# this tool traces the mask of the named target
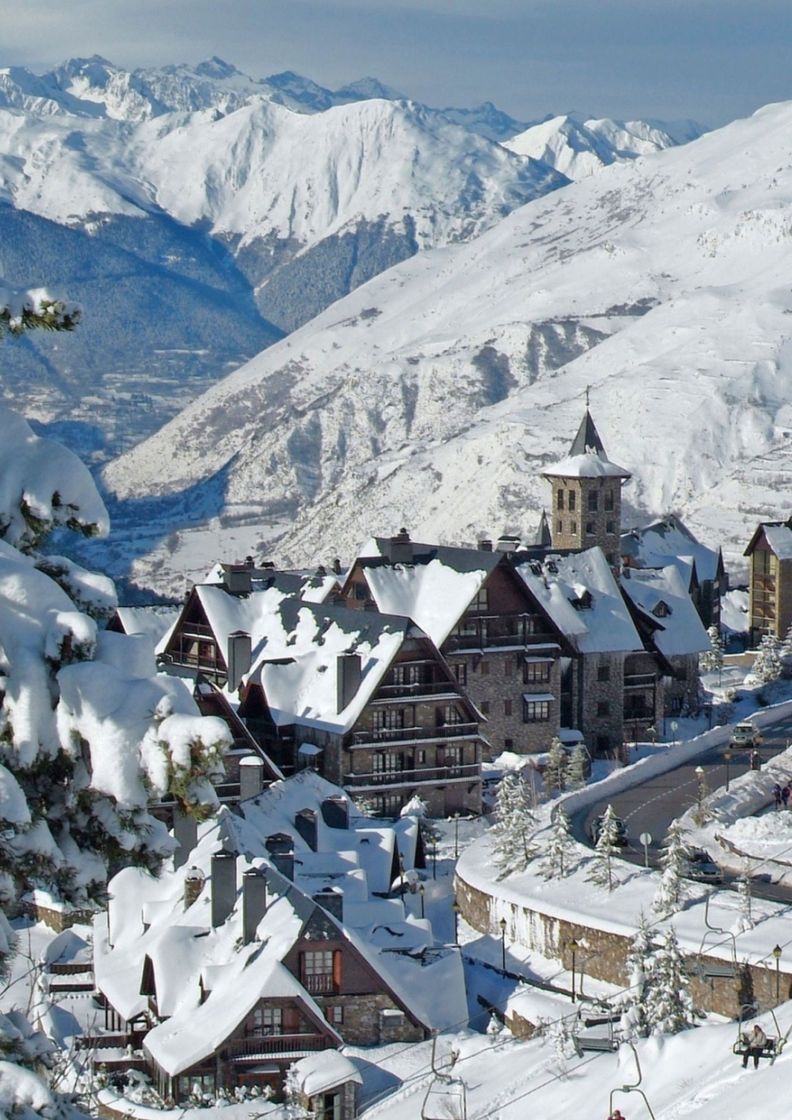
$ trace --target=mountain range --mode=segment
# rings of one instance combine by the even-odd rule
[[[609,454],[634,474],[625,492],[627,522],[674,509],[710,544],[723,543],[732,561],[740,556],[750,529],[759,518],[784,516],[792,471],[792,290],[788,281],[792,259],[792,106],[783,103],[673,150],[618,164],[523,206],[471,241],[423,252],[370,281],[212,388],[157,434],[109,466],[104,478],[124,508],[157,494],[166,502],[184,501],[206,526],[268,527],[270,550],[287,562],[349,555],[366,537],[407,526],[418,539],[470,540],[503,532],[531,533],[547,497],[540,473],[546,462],[563,457],[581,418],[586,392]],[[137,566],[148,577],[163,563],[163,581],[189,564],[190,543],[171,541]],[[243,540],[225,534],[225,548]]]
[[[406,99],[371,78],[331,91],[291,72],[254,80],[216,57],[197,66],[127,71],[97,57],[73,60],[42,76],[19,67],[0,71],[0,274],[19,288],[44,282],[85,306],[81,330],[70,340],[35,337],[4,347],[4,398],[97,464],[146,437],[211,384],[375,275],[418,252],[475,238],[522,204],[567,184],[568,179],[547,162],[508,150],[492,140],[526,126],[493,107],[435,110]],[[604,158],[608,138],[598,139],[598,151]]]

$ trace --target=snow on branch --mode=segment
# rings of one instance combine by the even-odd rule
[[[0,336],[7,332],[18,335],[28,330],[39,329],[55,331],[69,331],[75,328],[81,318],[81,311],[78,305],[64,301],[53,296],[44,288],[23,290],[12,289],[5,285],[0,285]]]

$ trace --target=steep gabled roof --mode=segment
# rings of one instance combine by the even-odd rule
[[[612,477],[626,480],[631,477],[630,472],[609,459],[589,411],[587,408],[583,419],[566,457],[559,462],[549,465],[542,470],[543,477],[582,478]]]
[[[682,577],[676,566],[670,565],[661,569],[629,569],[629,578],[622,578],[622,590],[639,613],[652,624],[647,630],[649,639],[656,649],[666,657],[682,656],[702,653],[710,648],[710,641]]]
[[[577,433],[571,444],[569,452],[569,457],[587,454],[595,453],[602,458],[608,458],[605,449],[590,413],[587,407]]]
[[[763,536],[768,547],[776,556],[780,560],[787,560],[792,559],[792,525],[788,522],[773,522],[761,523],[755,531],[743,555],[751,555]]]
[[[662,568],[673,562],[684,561],[695,566],[695,573],[698,580],[712,581],[717,579],[722,569],[722,557],[719,549],[712,549],[702,544],[674,513],[640,528],[633,528],[621,535],[621,554],[631,559],[639,568]]]

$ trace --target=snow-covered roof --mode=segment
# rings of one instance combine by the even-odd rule
[[[542,473],[544,477],[595,478],[618,478],[626,480],[631,477],[630,472],[609,460],[590,413],[587,408],[583,419],[570,448],[568,456],[556,463],[543,468]]]
[[[688,567],[694,564],[698,580],[712,581],[717,578],[721,561],[720,551],[704,546],[683,523],[678,516],[671,514],[642,528],[633,528],[621,535],[621,553],[643,568],[653,568],[664,567],[673,561],[685,563]]]
[[[119,606],[116,610],[116,617],[125,634],[130,635],[145,635],[150,638],[155,647],[170,630],[177,619],[179,614],[179,608],[165,605],[152,605],[150,606]]]
[[[388,538],[373,538],[361,548],[357,558],[364,568],[367,585],[379,611],[410,617],[429,635],[438,647],[443,643],[475,597],[490,573],[502,559],[500,553],[477,549],[423,544],[407,540],[402,556],[409,555],[409,559],[392,560],[392,541]]]
[[[326,1050],[309,1055],[293,1065],[293,1073],[299,1090],[308,1097],[327,1092],[336,1087],[349,1082],[362,1084],[362,1077],[350,1059],[334,1050]]]
[[[636,608],[652,622],[651,640],[659,652],[668,657],[702,653],[710,648],[709,638],[678,569],[673,564],[661,569],[629,569],[629,578],[622,578],[622,588]]]
[[[787,524],[763,524],[765,538],[769,547],[780,560],[787,560],[792,559],[792,528]]]
[[[122,1017],[131,1018],[145,1010],[148,998],[140,993],[145,959],[152,970],[160,1013],[170,1017],[145,1035],[145,1047],[162,1068],[174,1076],[212,1053],[235,1029],[261,997],[294,997],[340,1045],[340,1037],[324,1020],[322,1011],[283,962],[313,914],[334,925],[335,919],[313,900],[326,888],[342,891],[344,915],[337,937],[348,940],[408,1012],[429,1029],[445,1029],[465,1018],[464,985],[459,951],[435,945],[430,922],[407,913],[401,899],[376,897],[390,890],[396,843],[395,829],[358,815],[345,792],[307,771],[274,786],[242,806],[244,818],[223,811],[203,828],[188,865],[153,878],[140,869],[125,869],[110,882],[109,919],[98,918],[94,926],[96,983]],[[211,867],[213,854],[221,850],[236,853],[236,902],[229,916],[216,928],[211,927]],[[255,941],[243,946],[241,893],[244,872],[256,868],[266,869],[268,901]],[[295,880],[284,877],[272,864],[265,840],[277,833],[292,838]],[[310,808],[316,819],[315,852],[295,825],[297,813]],[[330,799],[347,807],[349,827],[333,827],[325,821],[324,804]],[[184,904],[184,883],[197,869],[206,880],[202,891],[186,910]]]
[[[601,549],[594,548],[562,557],[550,554],[543,561],[536,559],[515,563],[515,570],[556,625],[580,653],[607,652],[628,652],[643,649],[643,644],[633,623],[614,576]]]

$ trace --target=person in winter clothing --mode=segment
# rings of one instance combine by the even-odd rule
[[[745,1051],[743,1055],[743,1068],[747,1068],[748,1059],[752,1056],[754,1063],[754,1068],[757,1069],[759,1065],[759,1059],[767,1042],[767,1037],[761,1026],[755,1024],[750,1035],[744,1036],[747,1043]]]
[[[773,797],[776,810],[780,809],[782,802],[782,791],[779,783],[775,783],[772,788]]]
[[[788,803],[790,795],[790,788],[788,784],[782,788],[781,795],[782,800],[784,808],[787,808]]]
[[[609,1116],[608,1120],[627,1120],[620,1111],[619,1109],[615,1109],[611,1115]]]

